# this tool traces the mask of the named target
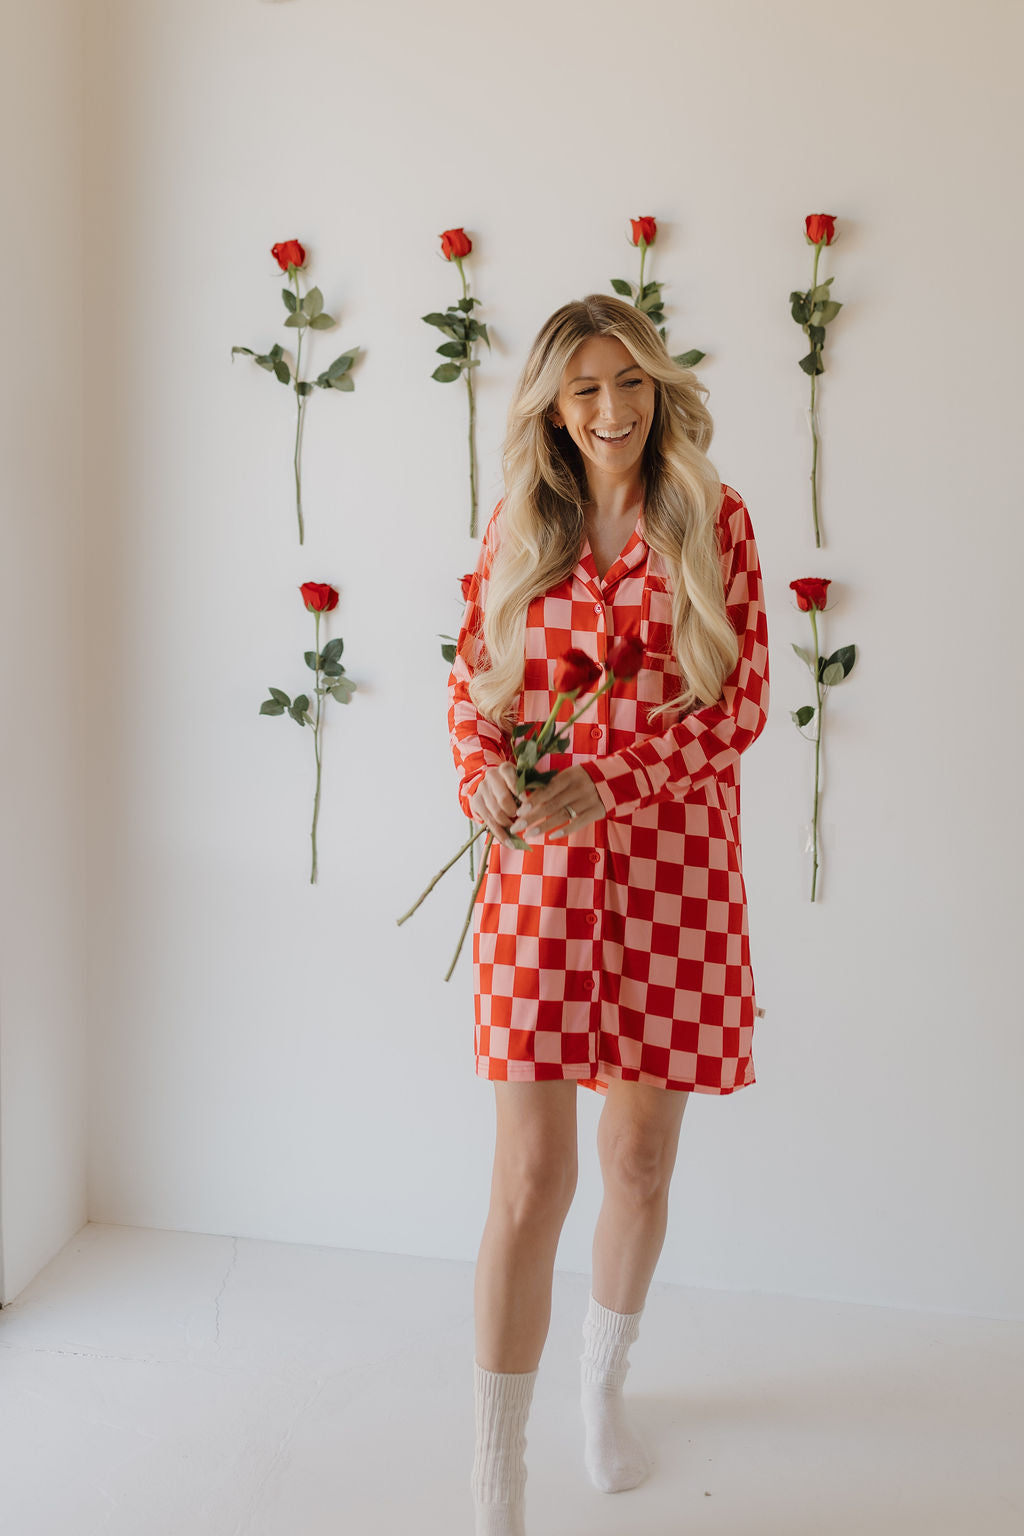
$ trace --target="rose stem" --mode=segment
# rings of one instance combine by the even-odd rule
[[[441,878],[462,856],[483,833],[487,829],[481,825],[462,846],[449,862],[437,873],[410,909],[401,917],[397,921],[397,925],[401,925],[412,915]]]
[[[816,475],[818,451],[818,441],[815,418],[816,371],[811,374],[811,414],[812,454],[811,484],[812,488],[812,501],[816,546],[820,548],[821,544],[818,516],[818,500]],[[815,305],[814,292],[817,282],[818,263],[822,245],[818,242],[815,246],[810,305],[812,313]],[[817,363],[817,348],[812,362]]]
[[[820,677],[820,653],[815,610],[812,605],[810,612],[815,644],[815,675],[818,723],[815,741],[815,773],[813,811],[813,859],[811,901],[815,901],[816,880],[818,865],[818,819],[820,751],[823,722],[822,710],[823,704]]]
[[[320,612],[314,610],[315,626],[315,657],[316,717],[314,727],[314,745],[316,760],[316,787],[311,835],[312,843],[312,868],[310,883],[315,883],[317,875],[317,857],[316,834],[321,784],[321,758],[319,738],[321,709],[319,632]]]
[[[301,351],[304,327],[299,326],[294,383],[298,402],[297,421],[294,457],[294,469],[296,488],[296,498],[300,545],[304,544],[304,529],[301,499],[300,449],[305,401],[305,397],[298,388],[300,377]],[[301,299],[297,269],[293,269],[296,293],[297,305],[301,305]]]
[[[471,508],[470,536],[475,538],[477,530],[477,498],[475,442],[475,400],[472,379],[472,363],[473,341],[467,338],[467,365],[464,372],[468,393],[469,411],[468,443],[470,472]],[[462,298],[468,298],[468,286],[461,259],[455,258],[462,284]],[[463,311],[468,330],[468,323],[471,318],[471,311]]]
[[[488,867],[490,849],[494,839],[494,833],[489,831],[481,861],[480,873],[472,894],[466,917],[452,961],[444,978],[446,982],[450,980],[460,955],[462,946],[471,920],[476,899]]]

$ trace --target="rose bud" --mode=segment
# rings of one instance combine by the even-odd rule
[[[650,216],[631,219],[632,231],[632,243],[637,247],[642,239],[648,246],[654,243],[657,231],[656,219]]]
[[[600,668],[587,653],[579,649],[571,648],[563,654],[556,665],[554,684],[557,693],[572,694],[592,688],[600,678]]]
[[[476,599],[478,595],[479,585],[476,572],[471,572],[461,576],[460,581],[462,597],[464,602],[468,602],[472,599]]]
[[[441,235],[442,253],[448,261],[467,256],[472,250],[472,243],[462,227],[447,230]]]
[[[807,242],[814,245],[822,244],[831,245],[835,234],[835,216],[826,214],[814,214],[806,217],[805,224]]]
[[[311,612],[326,612],[331,611],[337,606],[339,599],[339,592],[329,584],[308,582],[301,585],[300,590],[307,610]]]
[[[287,271],[290,265],[299,268],[303,267],[306,259],[306,252],[298,240],[290,240],[285,242],[276,244],[272,247],[271,253],[277,261],[282,271]]]
[[[797,604],[801,611],[822,610],[827,606],[827,590],[831,583],[831,579],[803,578],[792,581],[789,585],[796,595]]]
[[[644,647],[636,631],[630,631],[614,641],[609,651],[606,663],[607,670],[613,673],[617,679],[627,679],[635,677],[643,665]]]

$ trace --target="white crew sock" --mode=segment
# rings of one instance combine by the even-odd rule
[[[525,1486],[527,1474],[524,1457],[526,1443],[525,1428],[538,1372],[518,1373],[490,1372],[474,1361],[474,1392],[476,1447],[471,1482],[476,1518],[476,1536],[525,1536]]]
[[[581,1401],[586,1433],[585,1464],[592,1481],[601,1491],[614,1492],[632,1488],[645,1479],[651,1468],[650,1459],[626,1421],[622,1387],[629,1367],[627,1356],[630,1347],[637,1337],[643,1309],[634,1314],[616,1313],[598,1303],[591,1292],[588,1313],[583,1326],[585,1346],[581,1359]]]

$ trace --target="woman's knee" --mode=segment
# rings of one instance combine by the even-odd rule
[[[578,1180],[578,1165],[575,1084],[559,1082],[550,1084],[516,1084],[517,1091],[499,1095],[491,1203],[502,1208],[517,1223],[537,1224],[552,1221],[560,1225],[572,1202]]]
[[[519,1146],[496,1150],[492,1188],[492,1205],[499,1204],[516,1224],[534,1224],[563,1219],[572,1203],[578,1179],[576,1155],[569,1156],[555,1147],[547,1147],[540,1142],[530,1146]]]
[[[674,1148],[666,1146],[664,1137],[652,1137],[634,1129],[624,1131],[606,1140],[599,1152],[605,1188],[612,1186],[633,1204],[642,1205],[660,1204],[667,1199],[674,1163]]]

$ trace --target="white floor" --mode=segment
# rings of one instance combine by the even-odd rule
[[[11,1536],[473,1536],[468,1477],[472,1451],[472,1264],[89,1224],[0,1318],[0,1527]],[[549,1334],[528,1427],[528,1536],[972,1536],[1020,1536],[1024,1528],[1024,1325],[760,1295],[698,1291],[654,1282],[627,1384],[633,1422],[657,1458],[656,1472],[636,1490],[609,1496],[593,1490],[583,1469],[576,1383],[589,1276],[558,1273]]]

